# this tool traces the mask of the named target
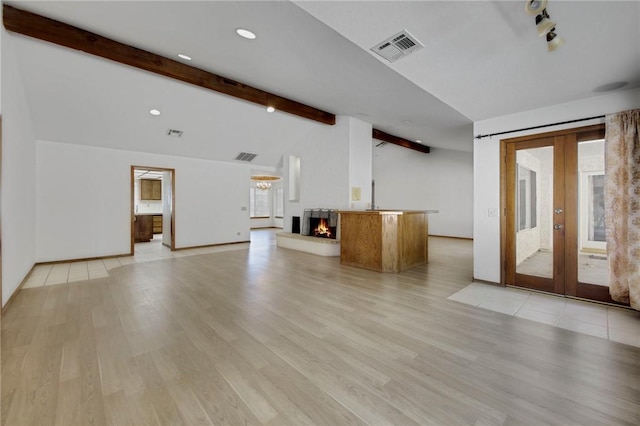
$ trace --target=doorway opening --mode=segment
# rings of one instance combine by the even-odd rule
[[[131,255],[135,255],[136,243],[147,249],[152,246],[157,244],[159,248],[168,247],[171,251],[175,251],[175,169],[141,166],[131,166]]]
[[[610,297],[604,219],[604,124],[580,128],[501,140],[501,155],[504,160],[501,169],[501,201],[504,213],[501,229],[502,247],[502,284],[527,288],[569,296],[616,304]]]

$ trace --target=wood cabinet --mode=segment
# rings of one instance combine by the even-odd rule
[[[428,262],[428,224],[426,211],[340,211],[340,260],[342,264],[364,268],[380,272],[399,272]]]
[[[143,215],[135,215],[134,226],[134,242],[149,242],[153,237],[153,216],[151,215],[141,214]]]
[[[161,234],[163,231],[163,216],[161,215],[153,215],[152,218],[152,222],[153,234]]]
[[[142,179],[140,181],[140,200],[162,200],[162,180]]]

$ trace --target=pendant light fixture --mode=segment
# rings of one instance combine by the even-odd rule
[[[271,189],[272,184],[269,182],[268,182],[261,181],[256,183],[256,187],[261,190],[267,190]]]
[[[269,175],[252,175],[250,178],[251,181],[255,183],[255,187],[260,190],[267,191],[272,188],[272,182],[276,182],[281,180],[281,177],[277,176]]]

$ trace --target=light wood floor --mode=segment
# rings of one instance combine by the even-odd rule
[[[338,258],[325,258],[260,244],[255,248],[133,264],[111,270],[109,278],[22,290],[2,319],[2,423],[8,425],[267,424],[271,425],[416,424],[458,425],[527,424],[640,425],[640,349],[445,299],[471,282],[471,242],[432,237],[430,247],[431,264],[398,274],[381,274],[339,265]]]

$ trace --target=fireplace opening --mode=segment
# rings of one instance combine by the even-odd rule
[[[325,209],[305,209],[301,225],[301,235],[312,236],[322,238],[337,239],[338,214],[337,210]]]
[[[322,238],[327,238],[336,239],[336,227],[330,227],[327,220],[323,218],[310,218],[311,235]]]

